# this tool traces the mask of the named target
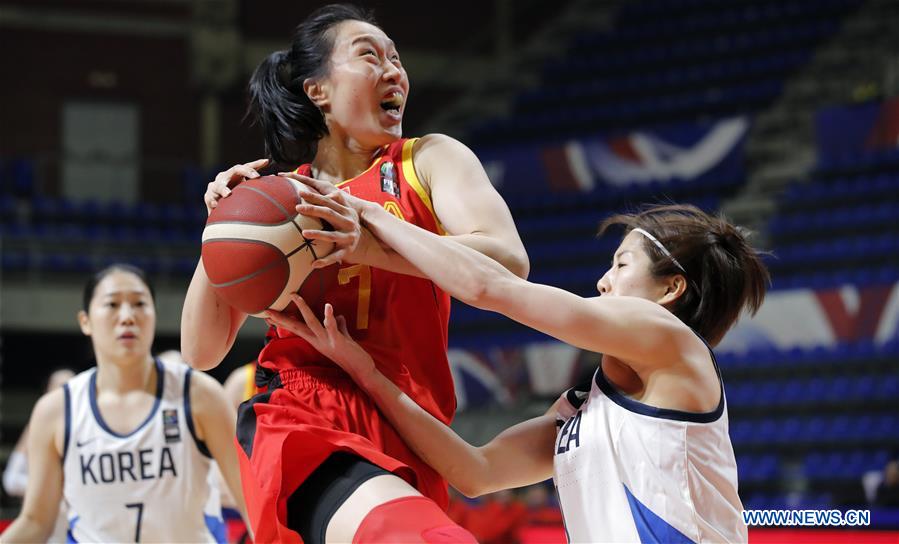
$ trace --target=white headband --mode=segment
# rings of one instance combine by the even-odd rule
[[[632,231],[637,232],[643,235],[656,245],[661,252],[666,256],[686,275],[687,273],[685,269],[677,260],[662,244],[662,243],[651,234],[645,230],[641,228],[633,228]]]

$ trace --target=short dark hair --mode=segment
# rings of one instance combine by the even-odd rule
[[[616,214],[604,220],[600,227],[600,235],[613,225],[625,226],[627,233],[636,228],[641,228],[650,233],[670,252],[672,257],[666,255],[645,236],[642,244],[652,263],[650,271],[656,277],[684,274],[688,285],[682,296],[673,304],[671,311],[713,346],[717,345],[745,309],[754,315],[764,300],[770,277],[758,251],[748,243],[748,231],[733,225],[722,215],[713,216],[692,205],[652,205],[634,213]],[[684,267],[685,273],[675,264],[675,260]]]
[[[155,292],[152,284],[147,277],[145,272],[141,269],[133,265],[125,263],[114,263],[94,273],[88,280],[84,287],[83,294],[83,311],[88,312],[91,299],[93,298],[97,285],[106,277],[114,272],[123,272],[132,274],[136,276],[142,281],[149,291],[152,299],[155,301]]]
[[[329,32],[335,25],[348,20],[357,20],[378,26],[372,12],[352,4],[330,4],[317,9],[297,26],[289,49],[275,52],[262,61],[253,74],[249,82],[250,105],[248,115],[261,125],[264,135],[266,153],[269,158],[278,163],[296,165],[311,161],[317,150],[318,142],[328,131],[323,114],[304,92],[303,83],[307,78],[327,75],[334,42],[333,33]]]

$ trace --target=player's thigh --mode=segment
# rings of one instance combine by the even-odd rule
[[[339,452],[333,454],[314,471],[287,500],[287,526],[298,533],[306,544],[344,543],[357,542],[433,543],[448,542],[456,543],[475,542],[469,533],[451,521],[434,501],[425,497],[404,480],[360,457],[346,452]]]
[[[338,508],[327,526],[326,537],[326,543],[352,542],[357,531],[364,520],[374,509],[386,503],[405,497],[421,497],[420,493],[403,479],[393,474],[383,474],[371,478],[360,484],[355,490]]]

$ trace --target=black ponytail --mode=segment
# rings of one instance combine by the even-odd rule
[[[290,49],[272,53],[257,67],[249,83],[250,105],[248,113],[263,128],[266,153],[271,160],[286,165],[297,165],[309,162],[315,157],[318,141],[329,132],[323,114],[304,92],[302,83],[309,78],[320,77],[327,74],[334,40],[329,30],[343,21],[358,20],[377,26],[372,13],[354,5],[348,4],[333,4],[322,7],[311,14],[296,28]]]

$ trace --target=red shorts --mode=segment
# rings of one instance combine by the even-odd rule
[[[349,451],[402,478],[415,487],[425,496],[432,499],[445,510],[448,504],[447,485],[441,476],[412,452],[366,394],[342,371],[334,367],[304,367],[280,371],[281,386],[257,395],[241,405],[238,416],[237,435],[242,484],[251,525],[255,529],[255,542],[303,542],[298,533],[286,527],[287,499],[316,468],[331,454],[338,451]]]

